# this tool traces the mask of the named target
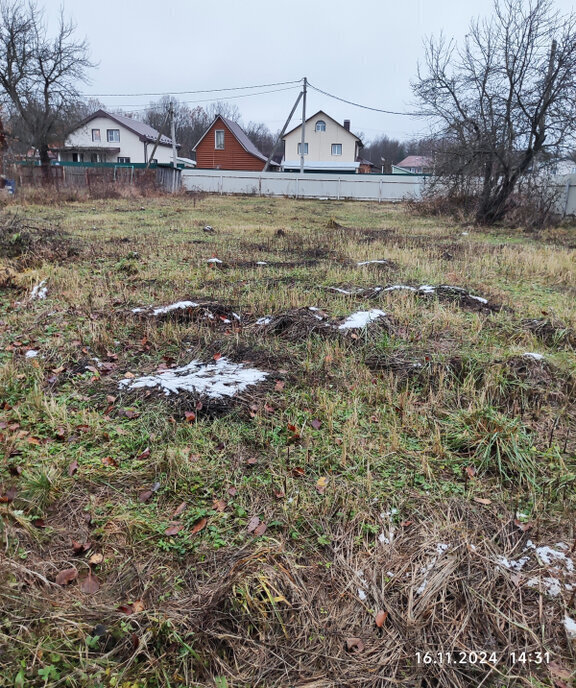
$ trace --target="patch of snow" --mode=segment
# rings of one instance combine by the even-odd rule
[[[221,260],[215,257],[209,259],[205,262],[210,263],[214,263],[221,264],[222,262]]]
[[[482,297],[474,295],[468,294],[469,298],[473,299],[483,304],[487,304],[488,302],[488,300]]]
[[[384,291],[407,290],[416,292],[418,290],[414,287],[407,285],[393,285],[388,287],[384,288]]]
[[[215,399],[226,397],[231,397],[247,388],[264,380],[269,374],[254,368],[248,368],[242,364],[233,363],[223,356],[218,361],[207,363],[195,360],[184,366],[153,375],[119,381],[119,387],[127,389],[152,388],[157,388],[163,391],[165,395],[176,394],[187,391],[202,394]]]
[[[425,575],[424,579],[416,591],[416,595],[421,595],[427,587],[428,583],[428,574],[434,567],[439,558],[450,548],[451,544],[442,543],[438,543],[436,547],[436,556],[433,556],[426,566],[425,566],[420,569],[420,573]]]
[[[360,588],[358,588],[358,596],[361,601],[365,601],[367,598],[366,592]]]
[[[507,569],[517,571],[521,571],[524,566],[530,559],[530,557],[523,557],[517,560],[510,560],[503,556],[497,556],[497,563]]]
[[[33,300],[44,300],[47,296],[48,290],[46,286],[45,287],[47,280],[45,279],[39,283],[34,286],[30,294],[30,298]]]
[[[308,310],[313,311],[320,311],[321,309],[317,307],[308,307]]]
[[[181,301],[167,306],[155,308],[152,312],[152,315],[156,316],[168,313],[175,310],[182,310],[190,308],[198,307],[200,305],[198,303],[190,301]],[[141,307],[139,308],[132,309],[132,313],[144,312],[149,309]]]
[[[28,358],[34,358],[38,356],[39,354],[40,353],[36,350],[30,349],[25,353],[25,357]]]
[[[527,581],[526,586],[538,589],[542,586],[551,597],[556,597],[562,593],[562,585],[558,579],[551,577],[545,577],[543,578],[532,578]]]
[[[259,318],[256,322],[256,325],[267,325],[272,321],[272,317],[270,316],[265,316],[267,317],[263,317]]]
[[[461,234],[462,236],[466,236],[469,235],[469,232],[462,232]]]
[[[566,630],[568,635],[573,638],[576,638],[576,622],[571,618],[567,615],[565,615],[564,622],[564,626]]]
[[[338,329],[342,330],[351,329],[357,329],[364,328],[372,322],[379,318],[384,317],[388,314],[378,309],[372,309],[369,311],[361,311],[351,314],[343,323],[338,326]]]
[[[258,261],[257,260],[256,265],[263,266],[267,265],[267,262],[263,261]]]
[[[378,541],[382,544],[390,544],[390,540],[383,532],[381,533],[380,533],[378,537]]]
[[[418,289],[417,291],[421,293],[428,294],[434,293],[436,288],[430,285],[421,285]]]
[[[240,321],[241,319],[240,315],[236,314],[238,313],[232,312],[232,315],[236,320]]]
[[[364,290],[362,289],[350,290],[346,290],[341,288],[335,287],[328,288],[332,291],[346,295],[351,295],[355,294],[360,293]]]
[[[538,361],[544,359],[544,355],[538,353],[530,352],[526,352],[522,354],[522,357],[531,358]]]
[[[357,265],[359,266],[363,266],[373,264],[388,264],[389,261],[385,260],[367,260],[369,261],[358,262]]]
[[[555,566],[556,570],[560,567],[564,568],[565,572],[570,573],[574,572],[574,563],[572,559],[566,556],[564,552],[559,550],[555,550],[548,546],[543,546],[541,547],[536,547],[535,552],[538,558],[547,566]]]
[[[440,288],[461,293],[467,293],[467,290],[463,288],[458,286],[448,285],[441,285]]]

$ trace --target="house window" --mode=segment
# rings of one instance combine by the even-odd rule
[[[224,150],[224,142],[225,130],[215,130],[215,149],[218,150]]]
[[[120,130],[118,129],[107,129],[107,141],[110,142],[119,142],[120,140]]]
[[[118,157],[116,161],[120,164],[129,164],[130,162],[130,157]]]
[[[298,155],[302,155],[302,144],[300,143],[298,143]],[[304,143],[304,155],[307,155],[308,153],[308,143]]]
[[[95,142],[100,142],[101,140],[101,134],[100,129],[92,129],[92,141]]]
[[[342,155],[342,144],[332,144],[331,147],[331,154],[334,155]]]
[[[102,161],[102,155],[98,153],[92,153],[91,156],[91,160],[89,160],[93,163],[101,163]]]
[[[75,162],[83,162],[84,160],[84,154],[82,153],[73,153],[72,156],[72,161]]]
[[[322,120],[318,120],[315,126],[315,130],[318,132],[322,132],[326,131],[326,122]]]

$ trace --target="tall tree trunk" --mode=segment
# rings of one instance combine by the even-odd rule
[[[48,184],[51,179],[51,170],[49,152],[49,148],[46,143],[42,143],[39,147],[39,153],[42,172],[43,182],[44,184]]]

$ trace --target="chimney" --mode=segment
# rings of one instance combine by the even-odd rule
[[[346,119],[345,119],[343,123],[344,128],[348,131],[350,131],[350,120]]]

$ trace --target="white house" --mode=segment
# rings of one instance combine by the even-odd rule
[[[78,124],[76,128],[67,136],[63,147],[57,149],[59,162],[115,163],[120,164],[147,163],[151,155],[158,137],[158,131],[146,124],[126,116],[109,113],[103,110],[98,110]],[[172,163],[172,139],[161,134],[153,159],[159,163]]]
[[[323,111],[319,111],[305,121],[304,166],[305,171],[330,172],[359,172],[360,162],[358,158],[359,151],[363,146],[362,141],[350,131],[350,120],[344,120],[343,126]],[[301,124],[284,135],[283,140],[285,145],[282,166],[283,171],[300,171],[301,140],[302,126]]]

